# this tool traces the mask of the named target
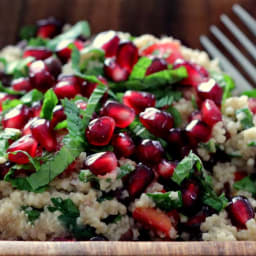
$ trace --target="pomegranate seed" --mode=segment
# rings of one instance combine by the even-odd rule
[[[157,109],[155,108],[146,108],[144,112],[140,113],[139,118],[141,122],[146,128],[148,130],[153,134],[156,136],[161,137],[166,137],[168,134],[169,130],[173,127],[173,122],[174,124],[173,118],[171,114]]]
[[[66,39],[68,40],[64,40],[59,43],[56,48],[56,53],[57,55],[63,63],[65,63],[69,60],[71,56],[72,50],[69,46],[73,43],[78,49],[79,50],[83,49],[84,45],[84,43],[82,41],[78,40],[72,41],[74,40]]]
[[[204,122],[197,120],[192,120],[186,127],[186,131],[192,145],[197,143],[200,142],[207,142],[209,139],[211,134],[211,130]]]
[[[115,134],[112,139],[112,144],[114,148],[115,153],[119,156],[128,157],[132,155],[134,153],[135,147],[134,143],[131,137],[126,133],[117,133],[119,134]]]
[[[131,42],[124,42],[120,44],[119,45],[117,51],[116,58],[116,62],[121,66],[119,67],[124,68],[130,72],[131,72],[133,67],[136,63],[138,60],[138,50],[136,46]]]
[[[39,117],[40,115],[40,114],[42,107],[42,103],[39,101],[35,102],[33,102],[31,107],[30,110],[30,117]]]
[[[256,98],[249,98],[248,101],[248,105],[250,110],[251,110],[253,114],[256,114]]]
[[[151,65],[147,68],[146,75],[149,75],[154,73],[157,72],[167,69],[168,65],[167,67],[167,62],[163,59],[158,58],[154,58],[152,61]]]
[[[192,112],[189,117],[188,120],[190,122],[193,120],[198,120],[202,121],[202,115],[200,111],[198,110],[196,110]]]
[[[87,108],[87,103],[85,101],[81,100],[76,100],[75,103],[78,108],[84,110]]]
[[[53,114],[51,122],[51,127],[55,127],[57,124],[58,123],[66,119],[66,115],[65,115],[63,106],[61,105],[56,105],[53,110]]]
[[[162,159],[161,162],[159,162],[155,169],[158,174],[162,177],[166,179],[168,179],[172,177],[174,170],[175,169],[177,164],[173,162],[168,161],[164,159]]]
[[[134,110],[128,107],[123,104],[113,101],[110,100],[106,102],[100,112],[101,115],[108,116],[112,117],[114,119],[116,123],[116,127],[121,128],[125,128],[131,124],[134,120],[135,116]]]
[[[50,126],[50,122],[48,120],[42,119],[37,119],[31,124],[30,128],[33,136],[47,151],[52,152],[56,150],[57,144],[56,138],[53,131]]]
[[[234,180],[237,181],[241,180],[247,176],[248,176],[248,173],[244,171],[236,171],[234,174]]]
[[[103,146],[108,145],[112,137],[115,127],[115,122],[113,118],[106,116],[104,116],[99,118],[95,119],[90,122],[86,131],[86,137],[89,143],[96,146]]]
[[[155,96],[153,94],[146,92],[134,91],[128,90],[130,91],[126,91],[123,97],[123,103],[128,106],[134,109],[136,113],[137,114],[138,114],[143,111],[147,108],[150,107],[154,107],[156,102]]]
[[[147,186],[153,181],[154,177],[154,172],[148,167],[140,163],[139,163],[134,171],[130,173],[127,179],[127,184],[126,184],[128,192],[131,197],[137,197],[142,193],[143,193]]]
[[[185,132],[182,130],[178,128],[172,128],[173,129],[170,129],[168,134],[167,141],[171,144],[175,144],[173,145],[178,146],[180,147],[184,145],[184,142],[186,138]]]
[[[198,96],[203,100],[207,99],[211,99],[212,100],[219,106],[221,105],[222,97],[223,92],[221,87],[212,79],[209,79],[208,81],[200,83],[197,89]]]
[[[186,228],[190,229],[191,230],[200,230],[200,226],[205,220],[207,216],[207,214],[203,212],[201,212],[197,214],[196,215],[189,218],[188,220],[185,224]]]
[[[27,48],[26,48],[23,54],[23,58],[29,57],[33,57],[37,60],[43,60],[51,56],[52,54],[52,52],[48,49],[44,47],[29,47]]]
[[[14,96],[10,95],[6,94],[8,93],[0,92],[0,113],[2,110],[2,103],[7,100],[11,100],[15,98]]]
[[[58,58],[52,56],[48,58],[44,61],[48,69],[48,70],[54,78],[57,78],[60,73],[61,73],[62,69],[62,65]]]
[[[26,135],[20,138],[10,145],[7,151],[9,153],[8,156],[9,161],[14,162],[18,164],[24,164],[29,163],[29,159],[28,156],[21,152],[16,153],[18,154],[13,154],[10,152],[14,152],[19,150],[27,152],[31,157],[35,157],[37,148],[37,143],[35,139],[30,135]]]
[[[146,164],[156,164],[160,162],[163,156],[164,150],[162,146],[159,141],[152,140],[148,139],[145,139],[137,146],[136,153],[138,160]]]
[[[54,82],[54,79],[52,75],[50,74],[46,65],[43,61],[39,60],[32,63],[29,68],[29,76],[32,87],[33,87],[43,92],[44,92],[48,89],[53,86]]]
[[[183,206],[185,208],[189,208],[195,206],[199,198],[199,185],[193,180],[188,180],[183,186],[182,192],[182,196]]]
[[[22,129],[28,120],[29,114],[29,110],[27,106],[21,104],[17,106],[8,111],[3,117],[2,122],[3,127],[6,128],[11,128]]]
[[[246,228],[246,222],[250,219],[254,218],[254,211],[249,201],[246,197],[240,196],[235,196],[237,197],[233,197],[227,209],[229,214],[229,216],[231,219],[233,224],[237,226],[239,228]]]
[[[59,33],[61,32],[62,22],[61,22],[53,17],[48,17],[50,18],[44,19],[37,21],[37,28],[38,26],[37,35],[38,37],[47,38],[51,38],[55,36]]]
[[[211,127],[216,123],[222,120],[222,116],[220,110],[212,100],[211,100],[208,99],[203,102],[201,111],[202,113],[202,120]]]
[[[34,121],[38,120],[38,117],[33,117],[35,118],[30,119],[26,124],[22,130],[22,134],[23,136],[25,135],[29,135],[31,134],[32,136],[31,125]]]
[[[19,91],[23,91],[27,92],[31,90],[32,88],[31,83],[30,85],[30,81],[29,79],[25,77],[21,77],[21,78],[14,79],[11,84],[13,90]]]
[[[102,48],[105,52],[105,57],[112,57],[116,55],[118,47],[120,40],[120,38],[116,35],[114,35],[109,41],[103,44]]]
[[[54,87],[54,91],[58,98],[61,99],[66,97],[67,98],[74,98],[78,93],[79,95],[81,91],[80,88],[80,79],[74,76],[65,76],[61,78]]]
[[[118,64],[116,63],[115,59],[111,58],[106,58],[104,62],[104,72],[107,77],[112,80],[116,82],[120,82],[125,81],[128,79],[130,73],[129,73],[127,69],[123,68]]]
[[[96,87],[97,87],[97,83],[93,83],[85,81],[84,81],[81,86],[81,92],[83,96],[89,98],[93,92]]]
[[[6,162],[2,164],[0,164],[0,180],[3,180],[5,176],[9,171],[12,165],[8,160],[7,162]]]
[[[97,175],[104,175],[111,172],[115,170],[117,166],[117,160],[115,154],[112,152],[101,152],[99,153],[93,154],[87,157],[86,161],[85,162],[86,167],[94,174]]]
[[[10,86],[10,84],[13,78],[12,75],[6,74],[4,71],[0,70],[0,80],[4,86]]]
[[[180,59],[176,61],[174,65],[174,69],[178,68],[182,66],[186,68],[188,75],[188,77],[182,80],[180,83],[186,85],[190,85],[194,87],[196,87],[201,83],[207,80],[209,76],[207,71],[202,67],[196,64],[183,60]]]

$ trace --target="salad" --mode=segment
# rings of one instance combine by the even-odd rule
[[[241,95],[231,96],[235,85],[233,79],[222,72],[216,60],[210,60],[206,53],[183,46],[179,41],[169,37],[158,38],[148,35],[134,37],[127,33],[108,31],[91,36],[88,22],[81,21],[72,26],[63,24],[54,18],[49,18],[23,28],[20,33],[21,41],[13,46],[7,46],[0,51],[0,108],[1,112],[0,151],[0,240],[90,241],[111,240],[151,241],[256,240],[255,201],[256,189],[255,162],[256,150],[256,91],[247,91]]]

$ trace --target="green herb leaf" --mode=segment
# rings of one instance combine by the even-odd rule
[[[233,184],[233,188],[235,188],[237,190],[242,190],[250,192],[254,197],[256,194],[256,183],[250,176],[246,176],[246,177],[238,181],[237,181]]]
[[[241,119],[239,118],[240,119],[240,123],[242,127],[242,129],[248,129],[254,126],[253,121],[253,115],[251,111],[247,108],[242,108],[244,109],[240,109],[236,111],[236,116],[238,117],[238,115],[243,115],[243,118]]]
[[[179,127],[182,123],[182,117],[180,113],[175,107],[171,106],[170,106],[167,111],[171,113],[173,117],[174,121],[174,126],[175,128]]]
[[[131,132],[136,136],[137,136],[143,139],[153,139],[154,137],[140,122],[138,119],[135,119],[128,127]]]
[[[74,44],[71,46],[72,50],[71,57],[72,69],[76,71],[80,72],[80,66],[79,68],[80,62],[80,53],[77,47]]]
[[[256,145],[256,141],[252,141],[246,145],[250,146],[248,147],[255,147]]]
[[[44,119],[50,120],[52,119],[53,111],[54,107],[57,105],[58,101],[58,99],[56,95],[53,90],[54,89],[49,89],[45,94],[41,112],[40,115],[41,118],[46,118]]]
[[[232,91],[235,87],[235,83],[233,79],[229,76],[227,74],[221,73],[215,71],[211,71],[213,72],[210,72],[211,76],[218,84],[223,90],[222,103],[226,101],[225,100],[231,96],[231,93]]]
[[[254,89],[249,91],[245,91],[240,95],[245,95],[249,97],[250,98],[256,98],[256,89]]]
[[[152,193],[147,193],[147,196],[151,198],[155,203],[158,208],[165,211],[170,211],[173,209],[179,208],[182,207],[183,202],[182,201],[182,196],[180,191],[169,191],[171,192],[162,193],[158,192]]]
[[[157,100],[156,107],[159,108],[167,106],[172,106],[170,105],[174,102],[172,101],[178,101],[182,96],[181,92],[168,90],[168,92],[164,93],[162,97],[161,97]]]
[[[191,151],[188,156],[187,156],[180,161],[180,162],[175,169],[173,174],[172,179],[173,181],[180,185],[184,179],[190,176],[192,170],[196,167],[196,169],[200,171],[202,168],[202,163],[199,157],[193,153]]]
[[[39,209],[29,206],[22,206],[21,208],[22,212],[23,210],[24,212],[27,217],[29,222],[33,224],[35,221],[36,220],[40,217],[41,212],[43,212],[43,209]]]
[[[20,38],[24,40],[28,40],[36,35],[36,33],[37,29],[35,25],[27,25],[29,26],[25,26],[21,29],[20,34]]]
[[[120,221],[122,217],[120,214],[116,214],[118,215],[110,215],[107,217],[103,219],[102,218],[102,222],[103,222],[108,225],[112,223],[116,223]]]
[[[39,37],[35,37],[37,38],[32,38],[28,41],[28,45],[31,46],[35,47],[46,46],[48,42],[48,39],[46,39]]]
[[[0,92],[4,92],[11,95],[23,95],[24,93],[16,91],[13,90],[7,87],[3,86],[3,85],[0,80]]]
[[[218,212],[225,208],[227,206],[228,202],[227,198],[225,196],[223,192],[219,197],[213,192],[212,193],[208,191],[208,192],[204,194],[203,199],[203,203],[204,203],[209,206],[218,211]]]
[[[80,21],[73,26],[67,31],[61,34],[49,41],[47,45],[50,50],[55,51],[57,46],[59,43],[60,42],[66,40],[71,40],[75,39],[80,36],[89,37],[90,35],[90,31],[89,24],[85,21]]]
[[[128,174],[135,170],[135,166],[132,165],[128,163],[120,166],[120,171],[118,175],[117,174],[117,179],[121,179],[122,178]]]
[[[147,70],[150,65],[151,65],[152,61],[152,60],[146,57],[141,57],[138,61],[134,66],[132,72],[129,77],[129,80],[142,79],[144,78]]]
[[[67,128],[67,120],[63,120],[65,121],[60,122],[55,126],[54,130],[59,130]]]

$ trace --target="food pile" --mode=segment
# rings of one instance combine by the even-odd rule
[[[16,46],[7,46],[0,51],[0,102],[1,116],[0,149],[0,240],[96,241],[103,240],[165,241],[210,240],[256,240],[255,206],[256,184],[255,167],[256,145],[256,91],[245,92],[240,96],[231,96],[235,81],[220,70],[217,61],[211,61],[206,53],[184,47],[176,40],[167,37],[158,39],[150,35],[134,37],[127,33],[107,31],[91,37],[88,22],[82,21],[72,26],[64,24],[53,18],[38,21],[36,25],[24,27],[20,35],[22,40]]]

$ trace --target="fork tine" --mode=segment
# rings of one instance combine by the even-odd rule
[[[236,82],[236,89],[237,93],[240,93],[246,90],[248,90],[252,89],[252,87],[249,83],[240,73],[234,66],[216,47],[205,35],[204,35],[200,37],[200,41],[201,43],[208,52],[214,57],[218,58],[222,67],[225,71],[226,72],[232,76]]]
[[[236,38],[244,47],[256,61],[256,48],[254,45],[247,37],[233,22],[227,15],[223,14],[220,18],[223,23],[233,34]]]
[[[250,62],[240,51],[216,26],[212,26],[211,25],[210,30],[215,36],[225,47],[232,55],[241,65],[241,66],[247,73],[256,84],[256,69]]]
[[[234,12],[244,23],[252,33],[256,36],[256,20],[244,9],[239,5],[238,4],[234,4],[232,8]]]

